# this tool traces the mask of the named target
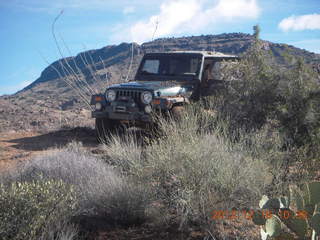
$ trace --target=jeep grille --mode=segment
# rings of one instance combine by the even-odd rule
[[[119,97],[125,96],[123,97],[129,97],[133,98],[135,102],[140,102],[141,96],[142,91],[141,93],[141,91],[131,90],[116,90],[116,98],[119,99]]]

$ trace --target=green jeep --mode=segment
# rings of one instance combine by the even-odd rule
[[[104,94],[93,95],[91,99],[91,105],[95,106],[91,116],[96,119],[95,123],[98,136],[102,136],[103,133],[116,129],[124,124],[137,125],[144,124],[152,122],[152,113],[166,113],[179,114],[184,105],[192,101],[199,100],[201,96],[207,96],[214,93],[214,90],[222,86],[223,82],[219,77],[219,64],[228,61],[236,61],[239,57],[232,55],[228,55],[216,52],[200,51],[173,51],[175,52],[153,53],[148,53],[144,55],[137,72],[133,81],[112,85],[107,88]]]

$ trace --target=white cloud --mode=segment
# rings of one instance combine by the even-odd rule
[[[121,29],[121,32],[116,32],[114,37],[119,38],[123,36],[131,37],[131,39],[124,39],[126,40],[141,43],[145,41],[151,40],[157,25],[157,30],[155,36],[156,38],[173,34],[187,33],[188,34],[196,33],[201,30],[209,26],[222,23],[226,21],[233,21],[241,19],[254,19],[258,17],[261,11],[257,4],[257,0],[218,0],[214,2],[207,0],[166,0],[161,4],[159,13],[150,17],[146,20],[139,21],[130,26],[128,30]],[[130,35],[125,34],[124,31],[128,31]]]
[[[289,31],[291,30],[295,31],[304,30],[313,30],[320,29],[320,14],[308,14],[310,15],[292,16],[291,16],[282,20],[279,24],[278,26],[281,30],[285,31]]]
[[[128,6],[123,9],[123,14],[127,15],[128,14],[134,13],[135,11],[135,7],[131,6]]]
[[[222,17],[233,18],[243,17],[246,18],[256,18],[259,16],[260,10],[255,0],[220,0],[217,5],[217,6],[212,9],[211,10],[212,13],[215,13]]]
[[[152,16],[146,21],[141,21],[136,23],[130,28],[130,32],[133,39],[132,40],[136,42],[142,42],[148,39],[151,39],[155,30],[158,24],[156,35],[161,36],[167,35],[179,30],[181,26],[189,21],[197,15],[200,11],[199,5],[198,5],[196,0],[179,0],[177,1],[169,1],[162,4],[160,8],[160,14]]]

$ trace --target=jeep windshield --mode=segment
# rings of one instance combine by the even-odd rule
[[[148,79],[152,80],[159,77],[171,78],[174,77],[178,79],[176,80],[183,79],[193,79],[198,77],[201,64],[202,57],[201,55],[187,54],[150,54],[145,57],[142,61],[139,68],[136,78],[142,78],[147,80]]]

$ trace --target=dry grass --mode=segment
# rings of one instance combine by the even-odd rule
[[[120,136],[112,136],[109,144],[105,147],[108,157],[113,160],[115,164],[123,168],[143,185],[152,187],[156,198],[180,217],[180,227],[186,226],[191,222],[199,222],[207,227],[212,224],[211,214],[214,209],[229,210],[233,208],[251,208],[255,206],[257,201],[265,191],[278,191],[278,185],[270,188],[269,184],[280,174],[277,170],[282,163],[284,157],[277,144],[280,140],[277,134],[266,128],[253,134],[238,134],[242,137],[237,136],[237,141],[227,136],[223,122],[217,123],[215,117],[204,111],[199,111],[198,106],[191,106],[184,114],[183,118],[178,122],[169,120],[159,119],[159,126],[162,136],[143,148],[139,146],[136,138],[132,135],[127,135],[124,142]]]

